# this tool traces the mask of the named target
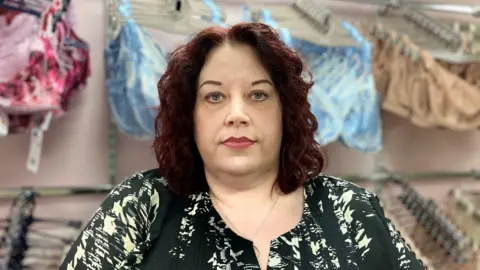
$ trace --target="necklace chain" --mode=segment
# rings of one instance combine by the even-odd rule
[[[249,240],[253,243],[253,247],[258,260],[259,256],[260,258],[260,251],[256,245],[255,245],[254,241],[258,233],[263,227],[266,222],[273,211],[275,207],[280,196],[278,193],[277,196],[269,211],[265,216]],[[228,223],[227,225],[231,226],[234,230],[240,233],[241,233],[241,231],[237,229],[233,223],[228,217],[225,212],[223,216]],[[211,193],[215,199],[219,201],[218,197],[215,196],[215,194]]]

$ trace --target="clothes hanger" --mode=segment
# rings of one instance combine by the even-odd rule
[[[295,8],[293,8],[293,4],[287,5],[265,3],[267,4],[261,4],[249,1],[247,1],[247,6],[251,11],[254,20],[260,19],[260,14],[263,10],[267,10],[271,12],[273,18],[277,21],[300,19],[304,18],[304,15],[302,13],[295,11]]]
[[[160,16],[152,12],[149,12],[147,8],[143,12],[131,13],[131,4],[125,0],[120,4],[124,6],[124,10],[128,10],[128,13],[122,15],[120,19],[126,21],[131,16],[138,24],[167,32],[189,36],[209,27],[223,25],[220,16],[219,8],[215,6],[211,7],[215,7],[211,12],[211,20],[205,20],[197,10],[194,10],[190,4],[190,0],[177,0],[173,3],[170,4],[174,6],[174,10],[165,14],[160,14],[166,16]]]
[[[10,211],[9,221],[5,229],[5,234],[0,239],[0,246],[4,251],[4,258],[0,262],[0,269],[6,269],[11,270],[21,269],[21,260],[23,259],[23,255],[27,248],[28,248],[25,241],[28,228],[31,223],[30,217],[32,216],[35,205],[35,197],[32,191],[26,190],[15,199]]]
[[[408,236],[415,240],[414,246],[420,251],[420,257],[426,258],[425,261],[435,269],[441,270],[468,269],[475,269],[475,254],[477,251],[473,240],[462,231],[460,227],[449,218],[442,207],[433,201],[425,198],[419,194],[405,181],[400,182],[394,181],[388,181],[397,184],[387,190],[394,192],[386,195],[387,202],[386,215],[393,215],[392,221],[399,227],[406,230]],[[404,220],[397,218],[405,214],[402,208],[397,202],[404,206],[408,211]],[[400,188],[400,196],[395,200],[394,190]],[[476,176],[473,172],[471,175]]]
[[[468,53],[474,55],[480,55],[480,24],[468,23],[457,21],[450,24],[456,33],[460,34],[466,42],[465,46]]]
[[[267,23],[269,17],[273,18],[278,23],[278,27],[288,29],[293,37],[300,40],[305,40],[317,45],[334,47],[341,46],[358,46],[358,44],[352,39],[347,31],[341,25],[342,21],[328,10],[310,0],[297,0],[292,6],[285,6],[277,5],[277,7],[270,5],[265,8],[258,9],[258,7],[252,7],[257,9],[252,11],[252,16],[254,20]]]
[[[476,191],[469,191],[457,188],[450,191],[448,196],[449,198],[448,203],[449,217],[456,222],[455,223],[459,225],[465,233],[467,235],[476,242],[480,244],[480,233],[478,233],[478,229],[480,226],[480,221],[478,218],[478,214],[480,210],[480,207],[477,207],[480,196],[480,192]]]
[[[386,49],[391,49],[395,46],[400,48],[400,52],[401,52],[403,56],[407,57],[414,62],[418,62],[421,53],[418,47],[414,46],[414,44],[410,41],[409,37],[403,34],[392,31],[385,30],[382,25],[377,25],[373,31],[373,35],[378,39],[384,41],[386,45]]]
[[[395,46],[399,47],[400,51],[400,52],[403,56],[408,58],[412,61],[414,62],[418,62],[419,61],[421,52],[419,48],[414,44],[410,41],[409,37],[405,35],[400,35],[402,36],[398,36],[394,43]]]
[[[390,176],[382,177],[385,181],[386,187],[381,200],[385,210],[385,215],[390,221],[394,229],[400,233],[401,233],[402,239],[415,254],[417,258],[421,259],[426,269],[435,269],[430,258],[419,247],[423,243],[421,240],[425,239],[425,235],[421,235],[424,231],[417,226],[418,223],[416,218],[412,215],[411,211],[406,209],[405,204],[413,202],[418,204],[422,197],[417,192],[407,181],[398,175],[391,174]]]
[[[5,8],[14,10],[26,13],[33,15],[37,17],[41,17],[49,13],[50,10],[45,9],[52,5],[52,1],[53,3],[61,8],[53,15],[53,30],[55,30],[56,24],[67,10],[69,6],[71,0],[31,0],[27,1],[23,0],[11,0],[7,1],[0,1],[0,8]]]
[[[452,63],[468,63],[480,59],[476,56],[469,53],[467,46],[467,40],[464,38],[451,27],[419,11],[412,8],[400,8],[403,21],[407,22],[410,26],[404,23],[406,30],[400,31],[407,35],[413,42],[430,53],[434,58]],[[390,24],[391,29],[397,30],[399,29],[392,24]],[[385,15],[380,20],[384,19],[388,20],[389,15]]]
[[[403,186],[404,189],[398,200],[407,207],[412,216],[415,220],[409,234],[414,239],[420,241],[418,247],[422,250],[422,254],[427,256],[431,259],[430,262],[439,269],[471,269],[467,267],[472,263],[474,249],[473,240],[463,233],[458,226],[452,222],[441,208],[434,201],[424,198],[409,186]],[[403,228],[406,223],[401,223]],[[395,208],[394,211],[399,211]]]
[[[28,269],[28,260],[34,260],[33,268],[38,270],[37,266],[42,265],[57,268],[64,248],[72,243],[77,235],[81,228],[81,222],[61,219],[50,219],[34,218],[33,214],[35,207],[37,194],[30,189],[24,189],[14,201],[8,219],[1,221],[6,224],[4,230],[5,234],[0,239],[0,269],[20,269]],[[75,232],[71,237],[58,236],[59,228],[55,228],[55,233],[48,233],[33,227],[34,223],[40,224],[47,223],[72,228]],[[51,266],[53,261],[58,261],[57,265]],[[44,255],[37,256],[40,249]]]
[[[469,48],[467,39],[463,38],[460,34],[456,33],[452,27],[429,16],[403,2],[395,1],[389,1],[381,3],[377,1],[365,1],[358,4],[367,4],[377,6],[377,16],[361,17],[338,13],[341,16],[354,22],[357,22],[369,29],[373,32],[373,30],[377,24],[382,24],[385,28],[407,35],[412,41],[412,42],[430,53],[434,58],[448,62],[455,63],[466,63],[478,61],[480,57],[473,54]]]
[[[33,15],[40,18],[44,11],[45,7],[49,5],[49,3],[53,0],[34,0],[28,1],[16,0],[13,0],[9,1],[1,1],[0,3],[0,7],[27,13]]]
[[[162,1],[148,0],[131,0],[132,10],[132,16],[136,17],[137,15],[141,16],[145,16],[145,14],[156,16],[168,16],[172,13],[176,12],[180,8],[182,7],[177,5],[182,5],[182,3],[178,1],[174,0],[166,0]],[[211,0],[190,0],[188,3],[193,10],[203,18],[208,20],[214,17],[221,20],[221,21],[225,21],[226,17],[225,12],[221,9],[217,7],[215,3]],[[212,10],[217,13],[212,16]]]

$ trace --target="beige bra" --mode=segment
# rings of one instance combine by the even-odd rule
[[[480,64],[458,65],[447,64],[443,62],[436,61],[429,53],[418,48],[407,37],[402,37],[403,43],[420,52],[416,62],[403,54],[401,46],[387,41],[394,39],[398,33],[392,31],[386,40],[375,39],[376,46],[373,69],[378,89],[383,98],[382,108],[402,117],[410,119],[416,125],[427,128],[444,128],[461,131],[480,129]]]

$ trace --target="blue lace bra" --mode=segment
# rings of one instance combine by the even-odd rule
[[[357,149],[364,152],[376,152],[382,149],[382,131],[380,111],[380,97],[376,90],[371,66],[372,46],[353,25],[344,22],[343,27],[349,32],[351,36],[359,45],[358,47],[331,47],[321,46],[304,40],[300,40],[292,37],[288,29],[281,28],[273,18],[269,10],[261,10],[259,14],[263,21],[276,29],[285,43],[300,53],[311,70],[315,83],[309,94],[309,100],[312,112],[316,117],[319,123],[319,129],[316,135],[316,139],[320,144],[325,145],[338,140],[348,147]],[[250,20],[251,16],[245,6],[244,11],[244,20]]]
[[[108,71],[106,83],[108,91],[108,99],[114,121],[122,132],[138,139],[149,139],[155,136],[154,120],[157,114],[157,109],[160,105],[157,88],[157,83],[166,69],[168,56],[164,53],[159,45],[146,30],[141,27],[130,16],[130,4],[127,0],[123,0],[119,8],[120,15],[126,18],[126,22],[121,26],[116,35],[109,43],[105,51],[106,67]],[[212,16],[208,19],[215,23],[219,23],[221,14],[211,0],[205,0],[206,5],[212,9]]]

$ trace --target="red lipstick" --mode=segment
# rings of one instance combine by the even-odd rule
[[[254,141],[246,137],[242,137],[238,138],[235,137],[231,137],[229,138],[223,142],[223,145],[233,149],[244,149],[249,147],[255,143]]]

